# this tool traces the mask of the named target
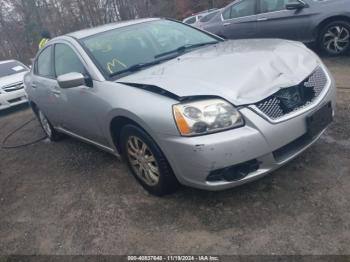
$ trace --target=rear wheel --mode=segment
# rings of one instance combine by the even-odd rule
[[[126,125],[121,132],[120,141],[123,155],[131,171],[140,184],[149,192],[154,195],[161,196],[166,194],[173,193],[177,189],[179,184],[173,173],[171,168],[160,149],[150,136],[139,127],[132,125]]]
[[[321,31],[319,36],[319,40],[320,48],[329,55],[336,56],[342,55],[349,51],[350,47],[350,24],[345,21],[335,21],[326,25]]]
[[[38,110],[38,113],[37,113],[39,121],[46,135],[50,140],[51,141],[57,141],[61,139],[61,134],[58,133],[53,127],[47,118],[41,110]]]

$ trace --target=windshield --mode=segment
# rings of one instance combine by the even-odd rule
[[[27,71],[27,70],[21,63],[14,61],[10,61],[12,62],[0,63],[0,78],[3,77],[19,73]]]
[[[91,55],[105,74],[111,77],[116,75],[120,72],[125,72],[132,68],[135,69],[135,65],[151,65],[158,61],[165,61],[166,55],[170,59],[186,51],[192,50],[203,45],[200,44],[209,44],[218,42],[218,39],[184,24],[167,20],[158,20],[156,21],[142,23],[122,28],[112,30],[91,36],[82,40],[82,44],[89,50]]]

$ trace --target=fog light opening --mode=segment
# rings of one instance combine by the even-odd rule
[[[239,181],[243,179],[249,175],[250,174],[258,170],[259,168],[259,162],[256,160],[252,160],[244,163],[229,167],[217,170],[211,172],[207,178],[208,183],[209,182],[214,182],[225,181],[230,182]]]

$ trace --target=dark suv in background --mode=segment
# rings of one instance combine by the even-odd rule
[[[350,45],[350,0],[237,0],[232,3],[223,9],[213,18],[203,26],[203,29],[228,39],[251,38],[280,38],[301,41],[305,43],[317,43],[323,51],[331,55],[341,55],[349,51]]]

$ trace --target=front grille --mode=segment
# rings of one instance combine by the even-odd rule
[[[14,84],[7,86],[3,87],[2,89],[6,92],[13,92],[24,88],[24,86],[22,82]]]
[[[298,111],[306,106],[310,105],[322,92],[326,86],[328,80],[325,71],[319,66],[310,76],[299,84],[299,85],[281,89],[281,90],[269,97],[255,104],[255,105],[260,111],[271,119],[276,120],[292,112]]]

